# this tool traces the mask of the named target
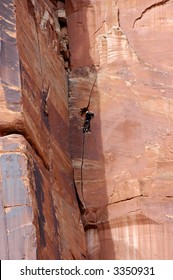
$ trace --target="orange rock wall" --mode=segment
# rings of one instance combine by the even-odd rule
[[[71,0],[65,1],[45,0],[2,0],[0,4],[2,20],[1,35],[0,138],[0,259],[173,259],[173,244],[172,240],[173,228],[173,196],[172,179],[173,155],[172,151],[173,135],[172,100],[173,96],[172,71],[172,16],[173,0],[154,1],[114,0],[101,1],[97,0]],[[83,134],[82,129],[84,117],[80,116],[80,109],[88,105],[95,115],[91,122],[91,132]],[[76,196],[75,185],[78,193],[78,200]]]
[[[173,259],[173,243],[171,238],[173,231],[173,156],[172,152],[173,134],[172,102],[173,98],[172,51],[171,36],[173,25],[171,14],[173,7],[173,0],[157,1],[150,0],[144,1],[123,0],[119,1],[109,1],[68,0],[66,4],[68,19],[68,30],[72,69],[69,80],[69,89],[71,148],[76,184],[80,198],[83,203],[83,220],[86,233],[89,259]],[[95,113],[95,117],[91,122],[91,132],[83,135],[82,130],[84,120],[80,115],[80,109],[88,105],[90,99],[89,109]]]
[[[3,22],[1,35],[2,52],[1,69],[2,69],[0,122],[1,144],[1,217],[2,229],[1,242],[3,246],[1,252],[1,259],[85,259],[86,253],[85,236],[78,206],[73,179],[73,172],[69,150],[69,129],[68,106],[67,75],[64,67],[68,67],[66,58],[65,65],[62,56],[67,54],[64,36],[65,28],[59,24],[59,9],[63,10],[64,4],[57,5],[54,1],[15,0],[15,5],[12,0],[7,1],[1,1]]]

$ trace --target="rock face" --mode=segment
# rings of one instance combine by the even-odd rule
[[[117,1],[108,0],[108,1],[69,0],[66,4],[68,19],[68,30],[72,70],[70,76],[70,86],[69,90],[71,147],[76,184],[80,198],[83,203],[83,221],[86,232],[89,259],[173,259],[173,243],[171,238],[173,231],[173,156],[172,152],[173,132],[172,104],[173,100],[172,48],[170,43],[173,24],[171,17],[173,1],[156,1],[152,0],[142,1],[125,0]],[[91,132],[82,134],[82,126],[85,120],[80,115],[80,109],[88,106],[95,114],[95,118],[91,122]]]
[[[31,176],[31,170],[28,168],[29,162],[27,155],[27,144],[23,136],[13,134],[12,136],[1,137],[0,142],[1,153],[0,158],[1,182],[0,208],[1,230],[1,248],[0,255],[1,259],[36,259],[36,233],[35,228],[32,222],[33,220],[33,212],[30,194],[30,183],[29,179]]]
[[[43,0],[1,0],[0,9],[2,18],[0,47],[1,51],[0,123],[0,259],[173,259],[173,185],[173,98],[172,49],[171,38],[173,25],[172,18],[173,0],[156,1],[112,0],[103,1],[95,0],[71,0],[65,1]],[[84,107],[94,112],[95,116],[91,121],[91,132],[84,133],[82,128],[85,120],[85,114],[81,116],[80,111]]]
[[[0,114],[1,118],[0,123],[1,146],[0,161],[1,167],[0,180],[1,184],[0,193],[0,198],[1,244],[0,255],[1,259],[85,259],[86,253],[85,236],[78,206],[73,179],[73,172],[69,150],[69,131],[68,108],[67,75],[64,67],[68,67],[68,52],[66,28],[63,23],[64,12],[62,0],[59,6],[53,1],[15,0],[15,8],[12,0],[1,0],[2,21],[1,32],[1,73]],[[17,45],[16,42],[16,29],[17,31]]]

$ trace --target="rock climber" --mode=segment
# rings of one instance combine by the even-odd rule
[[[94,113],[92,111],[88,111],[88,109],[85,114],[85,119],[83,129],[83,133],[89,132],[90,130],[90,122],[93,117],[94,117]]]

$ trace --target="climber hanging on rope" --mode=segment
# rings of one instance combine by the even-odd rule
[[[83,127],[83,133],[85,133],[90,131],[90,122],[93,117],[94,117],[94,113],[91,111],[89,111],[90,101],[92,93],[94,87],[96,82],[97,76],[96,76],[90,92],[89,97],[88,103],[87,107],[81,108],[80,111],[81,116],[83,116],[85,113],[85,119]]]
[[[94,117],[94,113],[92,111],[88,111],[87,109],[85,116],[85,119],[83,129],[83,133],[89,132],[90,130],[90,122],[93,117]]]
[[[83,127],[83,133],[89,132],[90,130],[90,122],[93,117],[94,117],[94,113],[93,112],[88,110],[88,105],[87,107],[81,108],[80,113],[82,117],[85,113],[85,119]]]

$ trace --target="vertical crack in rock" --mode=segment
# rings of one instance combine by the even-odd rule
[[[106,20],[108,11],[108,8],[106,7],[104,16],[100,27],[94,32],[93,36],[97,34],[103,27],[104,23],[106,24]]]
[[[46,247],[46,241],[44,227],[46,221],[44,216],[43,209],[44,197],[43,184],[43,180],[40,171],[37,166],[35,162],[34,163],[34,171],[33,169],[35,180],[35,192],[36,200],[38,208],[38,224],[40,233],[40,237],[42,246]]]
[[[146,8],[141,14],[138,18],[136,18],[133,24],[132,29],[135,27],[136,22],[140,20],[144,15],[145,14],[149,11],[159,6],[161,6],[165,4],[171,0],[163,0],[158,2],[157,2]]]
[[[84,203],[79,196],[77,189],[76,184],[74,177],[74,174],[73,176],[73,185],[74,183],[75,192],[78,204],[80,212],[82,215],[84,213],[86,208],[85,207]]]
[[[53,198],[51,191],[49,190],[50,199],[51,203],[51,209],[50,209],[53,219],[53,223],[54,229],[53,229],[56,235],[57,239],[58,243],[57,241],[58,244],[56,252],[56,259],[61,259],[60,254],[60,239],[58,230],[59,228],[59,222],[56,216],[56,211]]]
[[[118,2],[117,5],[117,9],[118,7],[117,14],[118,27],[121,28],[120,19],[120,10],[118,6]]]
[[[84,162],[85,150],[85,133],[83,132],[82,150],[82,154],[81,159],[82,159],[81,164],[81,171],[80,169],[81,175],[81,192],[83,203],[84,209],[86,209],[85,198],[84,200],[83,184],[83,166]],[[94,80],[93,84],[91,88],[88,100],[88,102],[87,106],[81,109],[81,115],[84,111],[85,113],[89,108],[92,94],[94,87],[96,83],[97,77],[97,73],[96,76]]]
[[[91,135],[81,135],[80,125],[77,115],[77,110],[85,100],[84,106],[90,93],[86,93],[86,86],[87,80],[79,79],[74,70],[71,100],[70,105],[72,109],[71,119],[73,140],[71,146],[78,192],[81,199],[80,180],[84,191],[87,207],[82,217],[87,240],[88,256],[94,259],[96,257],[111,259],[143,259],[157,256],[167,258],[171,257],[170,246],[166,247],[170,242],[168,233],[172,229],[165,218],[165,213],[171,214],[171,206],[166,206],[167,202],[164,198],[168,185],[170,189],[170,178],[165,178],[165,174],[170,174],[171,167],[167,167],[168,159],[172,159],[170,154],[166,154],[168,146],[172,143],[170,134],[162,147],[162,132],[158,133],[169,117],[170,107],[166,108],[167,116],[160,116],[160,108],[165,105],[166,85],[164,91],[159,92],[160,88],[152,89],[162,77],[156,72],[154,66],[147,64],[140,51],[133,42],[132,38],[139,44],[138,37],[133,33],[133,38],[129,32],[135,18],[139,16],[144,9],[139,0],[133,5],[131,0],[121,6],[120,1],[114,1],[115,5],[114,10],[110,12],[111,18],[108,27],[104,29],[107,37],[103,34],[99,35],[97,49],[100,55],[101,66],[98,72],[99,78],[97,96],[91,99],[93,105],[97,111],[96,130],[93,134],[97,136],[97,143],[101,157],[94,157],[92,144]],[[91,15],[91,22],[81,10],[82,21],[86,20],[88,31],[85,41],[81,43],[81,37],[73,31],[78,27],[76,17],[71,28],[71,35],[69,25],[69,35],[75,41],[72,49],[75,53],[74,67],[79,65],[79,60],[81,60],[80,70],[84,69],[86,61],[83,60],[83,51],[80,58],[77,52],[79,43],[81,48],[86,46],[88,40],[89,52],[92,45],[92,34],[97,33],[103,23],[104,17],[98,22],[95,15]],[[98,9],[102,17],[105,6],[105,1],[100,1],[99,6],[91,0],[94,9]],[[146,41],[151,31],[142,33]],[[158,225],[155,227],[150,217],[159,221]],[[98,59],[94,52],[91,56],[94,63]],[[162,5],[168,1],[154,0]],[[155,176],[156,181],[152,184],[149,179]],[[93,168],[96,162],[100,165],[96,174],[97,168]],[[144,181],[142,187],[138,181],[140,177]],[[167,84],[166,73],[162,85]],[[154,128],[151,121],[154,115],[155,119]],[[85,147],[82,151],[82,136]],[[156,144],[160,147],[156,149],[151,146]],[[149,8],[154,8],[156,4],[152,6],[150,1]],[[133,18],[135,10],[139,13]],[[150,54],[150,49],[143,49]],[[162,246],[160,241],[162,238],[164,242]],[[92,230],[98,226],[98,231]],[[111,202],[109,198],[112,192]],[[162,161],[159,166],[158,160]],[[110,11],[112,2],[110,0]],[[90,55],[85,52],[86,57]],[[160,249],[156,252],[158,245]],[[147,251],[146,248],[153,248]],[[172,21],[169,25],[170,30]],[[158,30],[160,33],[160,24]],[[129,27],[128,22],[131,22]]]
[[[115,2],[117,6],[117,21],[119,30],[121,31],[126,40],[127,44],[131,50],[132,52],[135,56],[138,61],[139,62],[145,65],[145,66],[149,68],[153,68],[153,66],[146,62],[142,60],[139,56],[139,55],[133,47],[130,42],[128,38],[127,39],[127,35],[124,32],[121,27],[120,14],[120,10],[118,6],[118,1],[116,2],[115,0]],[[171,0],[163,0],[167,2]]]
[[[42,108],[41,112],[43,121],[44,122],[46,127],[47,127],[48,131],[50,131],[49,116],[48,112],[48,108],[47,103],[50,90],[50,84],[47,90],[45,88],[42,92],[42,96],[41,94],[42,99],[41,104],[42,102],[41,106],[42,104]]]
[[[132,51],[138,60],[139,61],[144,63],[143,60],[142,62],[139,56],[131,45],[126,35],[122,29],[121,27],[120,18],[120,10],[118,6],[118,2],[115,2],[117,6],[117,22],[119,30],[120,30],[125,38],[127,43],[129,47]]]
[[[67,72],[68,74],[70,67],[70,59],[69,42],[67,30],[67,22],[66,11],[64,10],[59,10],[58,15],[58,20],[60,28],[60,53],[64,61],[64,65],[65,69]]]
[[[84,157],[85,143],[85,133],[83,133],[82,149],[82,153],[81,160],[82,158],[80,171],[81,173],[81,192],[83,203],[84,209],[86,209],[85,201],[84,197],[83,186],[83,171]]]
[[[69,72],[69,52],[66,20],[65,11],[60,4],[59,9],[48,1],[44,1],[26,0],[22,1],[16,1],[18,17],[18,27],[19,34],[17,46],[21,52],[18,58],[20,61],[20,69],[18,73],[21,79],[20,90],[23,96],[21,114],[17,114],[15,119],[6,123],[6,119],[2,120],[2,124],[0,130],[0,137],[7,136],[6,146],[8,143],[8,136],[14,137],[13,134],[17,134],[22,136],[22,143],[27,153],[28,165],[27,173],[25,177],[21,175],[24,166],[20,167],[17,175],[13,171],[12,178],[20,175],[23,181],[28,183],[27,187],[34,202],[32,206],[26,203],[20,203],[20,201],[8,202],[0,207],[11,217],[10,224],[14,217],[10,213],[14,211],[19,211],[19,207],[32,208],[34,216],[36,220],[33,224],[37,226],[37,232],[36,237],[39,241],[37,250],[40,251],[38,257],[56,259],[70,259],[69,253],[68,242],[70,242],[71,254],[75,260],[80,254],[84,256],[86,249],[84,229],[80,226],[81,220],[76,222],[76,215],[80,215],[72,184],[72,166],[67,146],[68,128],[68,112],[67,89],[66,82],[67,76],[64,68]],[[9,259],[18,255],[16,251],[11,250],[10,246],[13,241],[10,236],[10,245],[6,246],[8,251],[5,256]],[[48,7],[48,22],[42,22],[43,27],[39,25],[40,17]],[[9,243],[9,220],[5,217],[4,219],[7,243]],[[16,235],[14,239],[18,250],[24,242]],[[31,250],[31,243],[27,243],[27,251]],[[60,33],[56,24],[59,19]],[[49,24],[51,32],[45,30]],[[17,99],[14,90],[13,92],[14,101]],[[2,147],[3,154],[5,152],[5,143]],[[23,258],[28,258],[24,250]],[[7,191],[11,193],[11,184]],[[26,230],[23,237],[29,235]],[[77,243],[79,239],[82,240],[80,245]],[[9,6],[13,6],[13,1],[11,1]],[[58,1],[52,1],[56,6]],[[55,190],[58,195],[53,196]],[[16,220],[20,219],[16,213]],[[0,45],[0,51],[2,46],[2,39]],[[38,127],[33,126],[38,122]],[[62,136],[57,134],[62,131]],[[29,186],[34,180],[34,185]],[[75,252],[76,244],[79,245]],[[63,253],[60,251],[62,246]],[[28,83],[24,84],[27,79]],[[16,186],[14,183],[17,196]],[[4,5],[8,7],[8,3]]]

